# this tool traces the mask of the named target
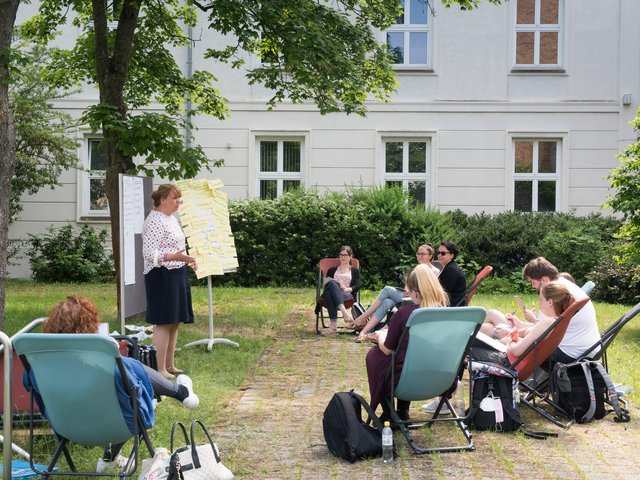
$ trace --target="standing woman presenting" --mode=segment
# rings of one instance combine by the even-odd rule
[[[183,371],[175,367],[174,359],[179,323],[194,323],[194,317],[187,271],[187,265],[196,270],[195,258],[186,254],[185,236],[175,216],[180,204],[181,190],[173,184],[162,184],[151,195],[154,207],[145,220],[142,233],[143,241],[144,272],[147,304],[146,321],[154,325],[153,343],[157,350],[158,371],[169,379]]]

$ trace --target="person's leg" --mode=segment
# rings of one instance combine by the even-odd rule
[[[168,380],[158,372],[143,364],[144,369],[148,376],[155,395],[163,395],[167,397],[173,398],[179,401],[186,407],[193,410],[199,406],[199,397],[194,393],[192,380],[186,375],[182,374],[177,376],[175,382]]]
[[[353,322],[353,320],[352,316],[345,306],[344,303],[347,299],[351,299],[353,298],[351,294],[347,293],[341,291],[342,300],[338,306],[338,309],[342,312],[344,320],[347,323]]]
[[[153,345],[156,347],[158,370],[160,374],[165,376],[170,375],[166,369],[169,344],[172,334],[172,330],[173,324],[163,324],[159,325],[155,325],[152,340]]]
[[[177,371],[175,364],[175,353],[177,342],[179,324],[172,324],[169,332],[169,336],[168,345],[165,363],[167,371],[171,373],[176,373]],[[182,373],[180,370],[178,373]]]
[[[507,320],[505,315],[501,312],[497,310],[488,310],[484,321],[481,326],[480,331],[487,335],[495,338],[494,335],[495,334],[500,338],[506,336],[506,332],[501,332],[499,335],[496,333],[496,329],[495,327],[499,324],[510,324]]]
[[[342,292],[337,282],[332,280],[327,283],[324,288],[323,297],[325,299],[330,321],[330,326],[326,333],[333,333],[337,332],[337,315],[338,305],[343,302]]]

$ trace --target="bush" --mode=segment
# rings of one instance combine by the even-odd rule
[[[544,213],[506,212],[494,215],[484,213],[468,216],[459,210],[449,214],[453,222],[461,231],[459,245],[462,255],[466,258],[472,259],[480,265],[490,265],[494,267],[494,276],[509,276],[513,272],[520,271],[529,260],[539,256],[545,256],[561,270],[565,270],[581,278],[585,277],[599,257],[599,253],[611,242],[620,222],[614,218],[597,215],[582,217],[564,213]]]
[[[401,284],[404,272],[415,265],[415,251],[419,244],[429,241],[435,242],[445,238],[451,238],[455,231],[447,217],[437,211],[414,207],[401,189],[387,188],[353,189],[345,193],[332,193],[321,196],[315,191],[298,190],[287,193],[275,200],[255,200],[229,203],[231,227],[235,237],[239,268],[236,274],[213,278],[216,284],[225,283],[246,286],[309,286],[315,284],[318,260],[325,257],[336,257],[340,245],[349,244],[354,250],[354,256],[362,262],[363,288],[377,289],[388,283]]]
[[[70,223],[56,230],[53,226],[47,228],[48,233],[38,236],[29,234],[29,251],[30,263],[34,279],[45,282],[97,282],[112,281],[114,277],[114,269],[112,259],[106,254],[104,245],[109,237],[107,229],[97,230],[87,225],[83,225],[79,231],[75,231]]]
[[[595,269],[590,275],[590,279],[595,282],[596,286],[591,294],[592,299],[600,300],[611,303],[624,304],[637,304],[640,300],[640,265],[620,265],[611,257],[607,256],[602,259]]]

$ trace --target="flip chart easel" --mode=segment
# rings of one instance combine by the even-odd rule
[[[231,340],[224,338],[214,338],[213,319],[212,290],[211,276],[207,276],[208,294],[209,320],[209,338],[195,341],[184,345],[184,348],[200,345],[207,345],[207,350],[210,352],[214,344],[224,344],[239,348],[239,344]]]
[[[181,180],[175,183],[182,189],[182,203],[179,211],[184,232],[188,239],[189,247],[189,254],[195,256],[198,263],[197,278],[207,277],[209,317],[209,338],[187,343],[184,348],[199,345],[207,345],[207,350],[211,350],[214,344],[224,344],[238,348],[240,344],[225,338],[215,338],[213,326],[212,285],[211,275],[221,275],[234,270],[237,266],[237,256],[230,227],[227,200],[227,196],[220,190],[224,184],[219,180]]]

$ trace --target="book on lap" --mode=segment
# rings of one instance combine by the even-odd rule
[[[507,352],[507,345],[506,345],[498,340],[491,337],[487,335],[480,331],[478,331],[476,337],[479,340],[498,351],[503,352]]]

